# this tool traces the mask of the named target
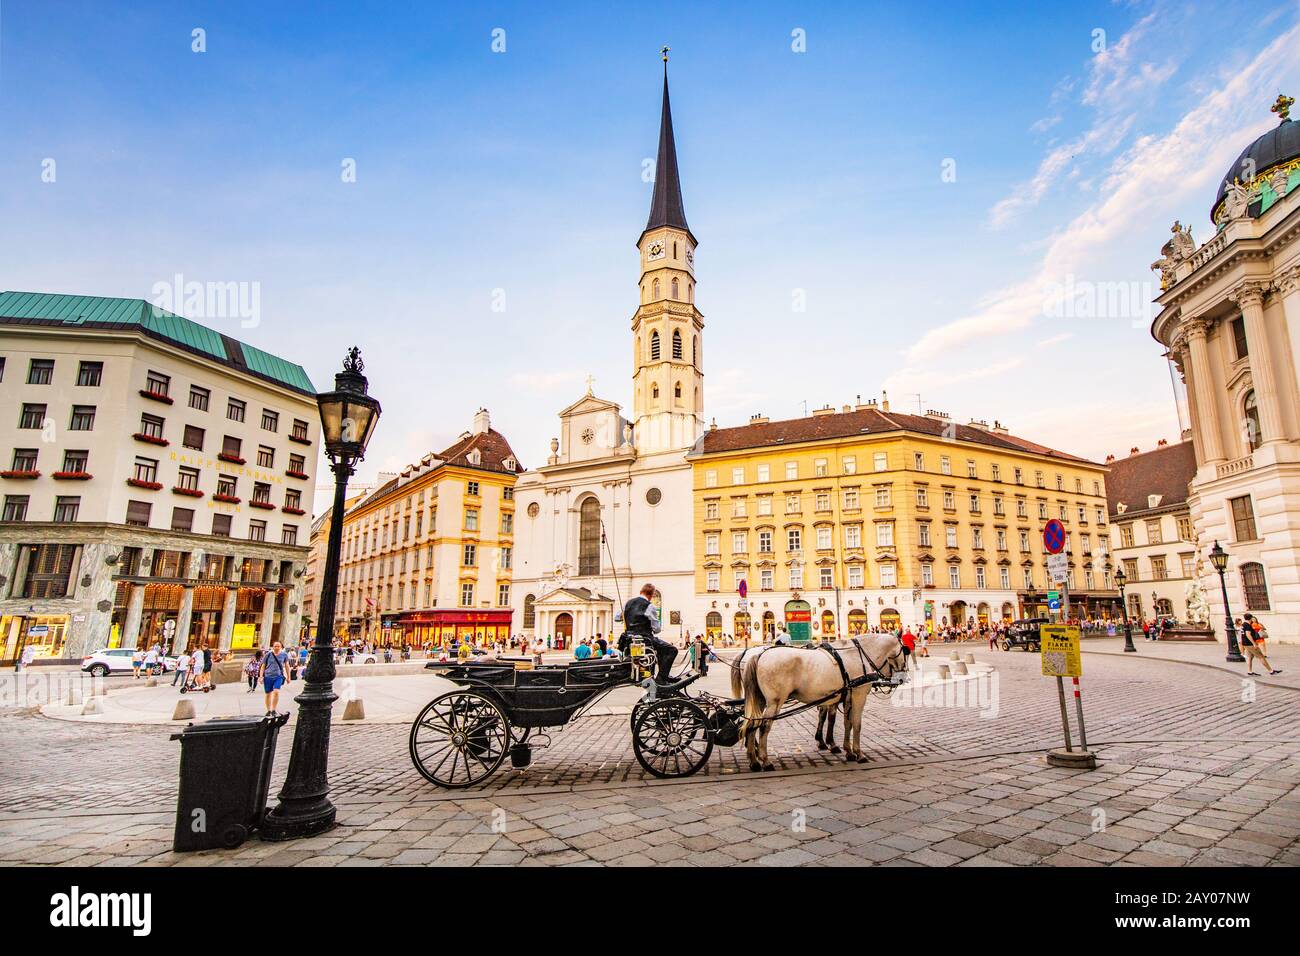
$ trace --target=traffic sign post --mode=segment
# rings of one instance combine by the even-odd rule
[[[1047,755],[1047,762],[1054,766],[1089,769],[1096,769],[1096,756],[1088,747],[1082,707],[1079,679],[1081,675],[1081,634],[1079,626],[1060,623],[1040,626],[1040,653],[1042,674],[1056,679],[1065,743],[1065,750],[1050,750]],[[1069,676],[1073,683],[1081,749],[1075,751],[1073,747],[1063,680]]]

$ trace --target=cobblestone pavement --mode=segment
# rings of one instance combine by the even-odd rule
[[[1104,761],[1094,773],[1046,767],[1040,750],[1059,744],[1059,712],[1052,682],[1039,676],[1037,655],[974,650],[977,658],[997,664],[996,708],[908,707],[873,699],[862,733],[872,763],[850,766],[814,750],[810,715],[793,718],[772,734],[771,751],[782,773],[752,774],[742,768],[743,750],[718,748],[706,772],[681,782],[648,781],[633,759],[626,716],[584,718],[560,733],[526,773],[503,770],[481,790],[448,794],[426,784],[410,765],[403,726],[336,727],[332,734],[331,777],[342,826],[329,834],[287,846],[251,843],[237,851],[178,856],[169,853],[178,750],[165,728],[84,725],[11,712],[0,716],[0,862],[41,863],[275,864],[672,862],[861,863],[1296,863],[1300,833],[1300,735],[1296,731],[1298,695],[1288,688],[1252,685],[1210,668],[1100,655],[1086,657],[1083,683],[1089,736]],[[289,739],[282,737],[273,794],[287,765]],[[1105,811],[1106,829],[1094,833],[1097,809]]]

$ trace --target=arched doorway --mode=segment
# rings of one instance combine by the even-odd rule
[[[835,636],[835,611],[822,611],[822,637],[830,638]]]
[[[1010,621],[1014,619],[1014,608],[1011,602],[1004,602],[1001,609],[1001,617],[1003,621]]]
[[[856,635],[865,633],[867,626],[867,615],[865,611],[861,609],[854,609],[849,612],[847,622],[849,635]]]
[[[775,613],[769,610],[764,612],[762,616],[762,637],[764,641],[775,639],[776,627]]]
[[[553,634],[556,649],[563,649],[571,646],[573,633],[573,616],[567,612],[561,612],[555,617]]]
[[[748,612],[738,612],[734,615],[733,624],[733,636],[738,641],[745,641],[750,635],[751,620]]]
[[[978,605],[977,612],[977,616],[979,624],[987,626],[990,622],[991,610],[989,604],[982,602]]]
[[[899,612],[893,608],[887,608],[881,612],[880,619],[880,624],[885,630],[894,631],[899,629],[901,622],[901,618]]]
[[[965,602],[959,600],[951,603],[950,608],[950,616],[951,622],[954,627],[961,627],[965,625],[967,617],[967,606]]]
[[[720,612],[712,611],[706,615],[706,635],[710,642],[715,641],[721,635],[722,619]]]

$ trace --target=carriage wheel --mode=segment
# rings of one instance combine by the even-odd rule
[[[418,771],[431,782],[444,788],[455,789],[467,787],[486,779],[500,766],[509,748],[511,732],[509,723],[498,706],[487,697],[473,691],[455,690],[438,696],[422,710],[412,726],[409,741],[410,755]]]
[[[657,777],[683,777],[692,775],[703,767],[711,754],[714,745],[706,714],[698,705],[684,698],[665,698],[646,705],[642,710],[633,729],[633,746],[637,760],[646,771]]]

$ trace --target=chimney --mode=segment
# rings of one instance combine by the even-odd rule
[[[1157,446],[1158,448],[1167,446],[1168,444],[1167,440],[1162,438],[1158,441]]]
[[[887,395],[887,391],[882,390],[882,398],[880,408],[881,411],[885,412],[889,412],[890,409],[889,402]]]
[[[1009,433],[1008,429],[1000,421],[995,419],[995,420],[991,429],[992,433],[1000,435],[1008,435]]]
[[[945,412],[938,411],[933,409],[926,409],[925,417],[936,421],[945,422],[949,421],[949,415]]]
[[[985,431],[989,430],[987,422],[983,420],[979,420],[971,419],[969,422],[969,426],[975,428]]]
[[[488,410],[481,408],[474,414],[472,429],[473,434],[486,434],[490,429],[490,418]]]
[[[763,424],[769,422],[769,418],[759,413],[751,416],[749,420],[749,424]]]
[[[821,416],[835,413],[834,407],[830,405],[826,405],[821,408],[814,409],[811,416]]]

